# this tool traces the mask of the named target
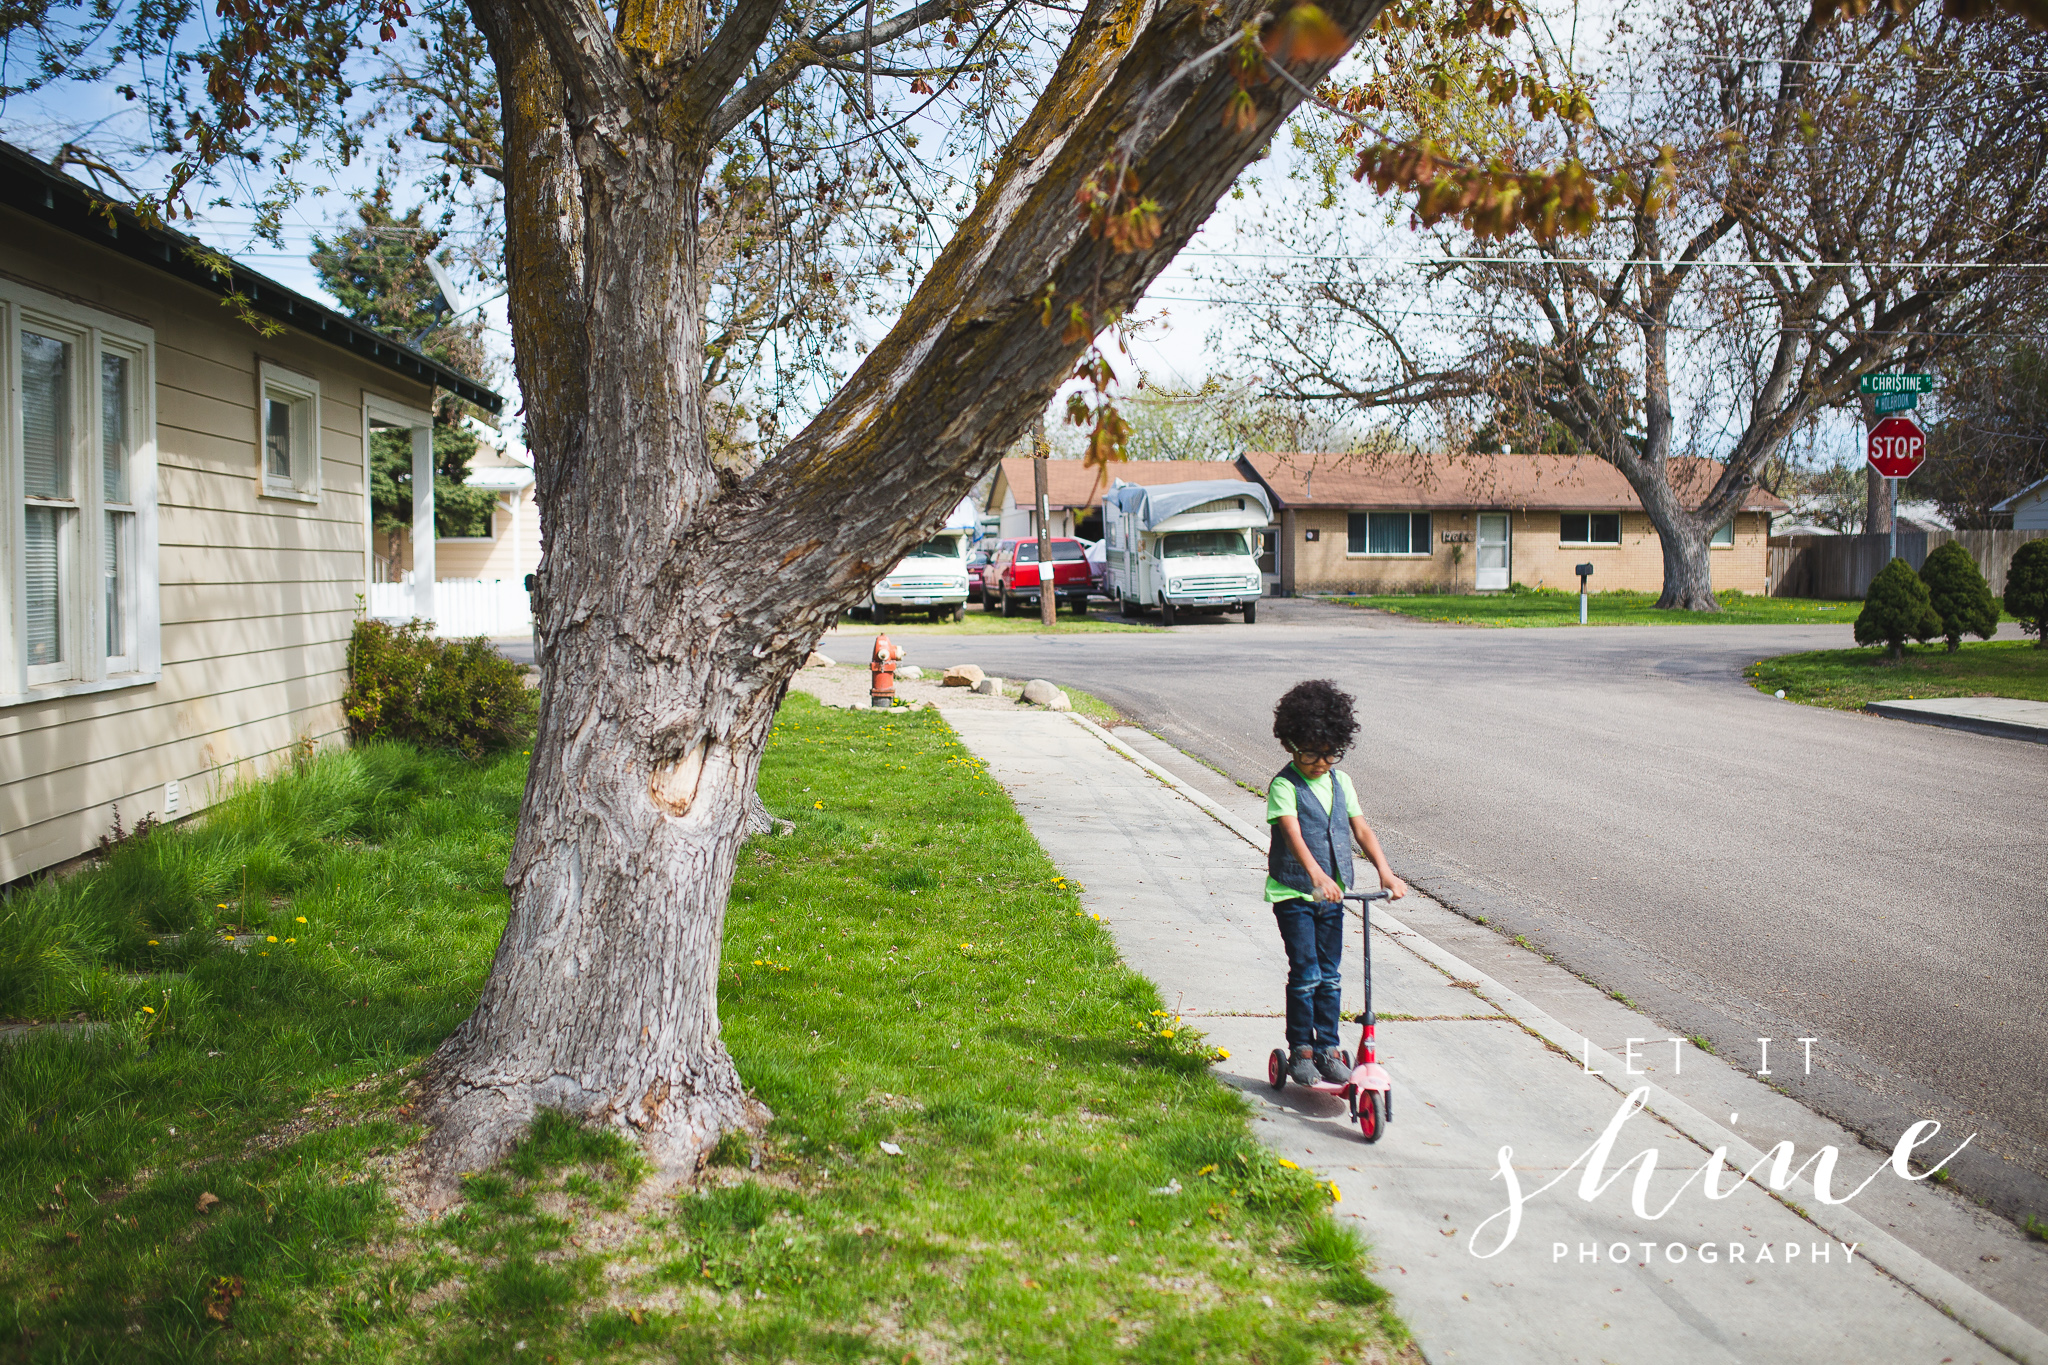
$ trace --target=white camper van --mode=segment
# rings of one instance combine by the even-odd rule
[[[1126,617],[1156,607],[1169,627],[1180,613],[1241,611],[1246,624],[1254,623],[1263,580],[1255,554],[1254,533],[1271,522],[1270,503],[1262,486],[1244,481],[1210,480],[1149,487],[1119,481],[1104,498],[1105,562],[1104,592]]]
[[[856,608],[856,614],[884,623],[898,615],[925,614],[932,620],[962,620],[968,590],[967,543],[969,532],[963,528],[951,528],[937,533],[902,560],[875,587],[867,600]]]

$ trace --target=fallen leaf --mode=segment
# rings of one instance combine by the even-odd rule
[[[210,1213],[213,1207],[221,1202],[220,1198],[211,1192],[202,1192],[196,1203],[196,1211],[202,1214]]]

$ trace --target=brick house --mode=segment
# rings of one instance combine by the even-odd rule
[[[1498,591],[1517,583],[1533,587],[1576,588],[1575,564],[1591,562],[1593,590],[1661,591],[1663,575],[1661,541],[1631,487],[1615,467],[1594,456],[1475,454],[1455,457],[1246,452],[1237,466],[1269,491],[1279,523],[1278,587],[1281,594]],[[1770,520],[1787,505],[1762,489],[1752,489],[1737,514],[1715,535],[1713,581],[1715,589],[1765,593]],[[1675,460],[1681,496],[1702,497],[1720,475],[1720,465],[1704,460]]]

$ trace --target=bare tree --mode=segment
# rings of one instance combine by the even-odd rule
[[[1250,336],[1276,394],[1429,414],[1442,441],[1506,411],[1523,427],[1550,421],[1626,475],[1661,536],[1665,607],[1713,611],[1708,543],[1788,436],[1823,411],[1856,404],[1859,377],[1878,369],[1937,367],[2011,324],[2048,231],[2042,176],[2048,164],[2048,43],[2013,20],[1963,24],[1920,10],[1901,20],[1839,21],[1788,0],[1639,1],[1620,8],[1598,67],[1535,35],[1538,118],[1514,108],[1528,92],[1484,36],[1394,35],[1359,80],[1332,91],[1333,155],[1353,155],[1377,187],[1421,183],[1422,261],[1394,266],[1337,252],[1272,272]],[[1553,199],[1523,208],[1528,237],[1502,241],[1513,220],[1441,217],[1465,208],[1457,181],[1432,175],[1432,164],[1540,165],[1561,160],[1584,167],[1578,178],[1532,187]],[[1353,150],[1374,110],[1382,110],[1408,141]],[[1690,487],[1688,455],[1720,460],[1719,474]]]

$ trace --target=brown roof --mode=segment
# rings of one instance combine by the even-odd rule
[[[1576,510],[1639,509],[1641,502],[1618,468],[1594,455],[1467,454],[1449,457],[1405,452],[1371,454],[1248,452],[1239,461],[1268,486],[1277,508],[1328,507],[1564,509]],[[1717,462],[1694,458],[1672,458],[1670,475],[1684,502],[1696,504],[1710,491],[1723,469]],[[1742,505],[1744,510],[1786,511],[1787,504],[1761,488],[1752,487]]]
[[[1082,460],[1049,458],[1047,474],[1048,503],[1055,508],[1096,506],[1115,481],[1151,486],[1208,479],[1249,481],[1239,467],[1232,461],[1120,461],[1105,467],[1090,467]],[[1031,458],[1005,458],[1001,463],[1002,479],[991,485],[989,511],[1000,511],[1002,487],[1007,483],[1020,507],[1033,502]]]

